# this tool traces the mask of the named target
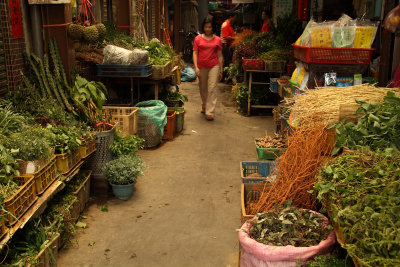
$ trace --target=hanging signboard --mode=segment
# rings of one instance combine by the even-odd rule
[[[234,4],[247,3],[254,3],[254,0],[232,0],[233,5]]]
[[[19,39],[23,38],[23,29],[21,13],[20,2],[19,0],[9,0],[10,12],[12,30],[12,34],[14,39]]]
[[[28,3],[31,4],[70,4],[71,2],[71,0],[28,0]]]

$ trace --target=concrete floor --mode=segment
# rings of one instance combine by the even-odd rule
[[[201,105],[197,82],[181,84],[180,89],[190,99],[185,105],[186,111],[184,129],[182,133],[172,141],[166,142],[156,149],[139,151],[139,153],[148,166],[144,176],[139,178],[134,194],[130,200],[122,201],[111,197],[103,201],[92,201],[88,209],[84,212],[88,219],[80,219],[88,224],[86,229],[78,229],[78,233],[69,248],[60,251],[58,266],[188,266],[211,267],[238,266],[238,242],[236,229],[240,226],[240,161],[256,161],[254,138],[263,136],[268,131],[271,135],[274,131],[272,117],[245,117],[236,113],[230,94],[231,86],[219,84],[218,93],[218,102],[214,121],[208,122],[199,111]],[[102,212],[101,207],[108,204],[108,212]],[[94,246],[89,246],[89,242],[94,242]]]

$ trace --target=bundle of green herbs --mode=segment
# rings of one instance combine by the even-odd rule
[[[124,137],[120,135],[116,134],[114,138],[114,140],[111,146],[110,145],[110,150],[114,158],[115,157],[116,158],[122,155],[126,155],[135,156],[137,151],[142,148],[143,148],[143,143],[145,140],[141,138],[136,135],[131,135],[128,137]]]
[[[400,97],[393,92],[389,91],[384,99],[384,103],[368,103],[361,101],[356,102],[361,105],[355,114],[363,114],[363,116],[359,118],[356,124],[352,122],[345,123],[345,118],[341,122],[334,125],[337,138],[337,140],[333,154],[337,154],[341,148],[356,149],[363,147],[368,147],[373,150],[380,149],[391,148],[397,151],[400,150]]]
[[[317,245],[328,237],[332,227],[326,225],[327,219],[322,214],[314,213],[308,210],[302,210],[290,205],[290,201],[281,206],[276,207],[274,211],[257,214],[257,218],[250,221],[251,227],[248,234],[252,238],[258,242],[261,243],[272,246],[282,246],[291,245],[297,247],[308,247]]]
[[[355,258],[361,266],[400,266],[400,152],[394,152],[390,149],[376,153],[366,150],[347,153],[333,159],[321,169],[317,182],[314,187],[314,191],[318,193],[318,199],[324,203],[332,219],[339,224],[343,232],[345,244],[342,245],[348,252],[351,257]]]
[[[26,121],[25,117],[14,111],[12,107],[11,103],[5,102],[3,101],[0,106],[0,134],[7,135],[11,133],[19,131],[24,127],[25,127]]]
[[[154,39],[148,42],[141,42],[139,41],[135,43],[135,47],[140,49],[147,50],[149,53],[149,58],[150,62],[154,65],[163,65],[171,61],[174,55],[174,52],[165,44],[156,39]]]
[[[77,127],[73,126],[68,127],[66,126],[57,126],[48,125],[47,128],[50,133],[47,138],[48,138],[50,144],[54,149],[54,154],[62,154],[66,153],[71,154],[77,151],[82,142],[81,141],[81,129]]]

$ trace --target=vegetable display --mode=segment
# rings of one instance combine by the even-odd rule
[[[270,186],[266,185],[259,199],[250,214],[271,210],[276,205],[281,205],[287,200],[292,199],[292,204],[299,208],[304,208],[314,210],[316,207],[316,196],[307,192],[313,188],[316,174],[320,165],[331,152],[331,148],[327,145],[327,134],[321,125],[310,128],[302,127],[295,130],[293,134],[288,137],[288,146],[286,152],[281,156],[275,173],[277,176],[274,183]]]
[[[396,96],[394,92],[389,91],[384,99],[384,103],[369,103],[362,101],[356,101],[360,106],[356,114],[361,114],[361,116],[356,123],[351,122],[345,123],[344,120],[334,126],[337,139],[333,153],[336,154],[343,147],[350,149],[357,149],[363,147],[368,147],[373,150],[389,148],[397,151],[400,150],[400,97]]]
[[[311,125],[315,123],[322,123],[328,127],[340,121],[339,120],[340,112],[341,107],[353,106],[357,104],[354,100],[360,100],[370,102],[382,102],[390,88],[381,88],[366,84],[362,85],[345,87],[325,87],[314,90],[308,90],[306,94],[296,96],[296,102],[293,106],[292,110],[293,116],[293,123],[298,124]]]
[[[352,258],[356,259],[361,266],[400,266],[400,152],[392,153],[388,148],[385,152],[375,153],[368,150],[363,150],[345,154],[330,161],[320,170],[318,181],[313,189],[318,193],[318,197],[327,208],[333,221],[338,223],[344,236],[343,246]]]
[[[321,241],[326,239],[332,228],[331,226],[326,225],[328,219],[321,214],[311,212],[308,210],[301,210],[295,207],[286,204],[276,208],[276,210],[257,214],[256,218],[250,221],[251,227],[249,232],[249,236],[258,242],[261,243],[272,246],[284,246],[291,245],[297,247],[308,247],[318,245]]]
[[[136,135],[131,135],[128,137],[124,137],[117,135],[116,135],[112,144],[110,147],[110,150],[113,156],[114,157],[118,157],[122,155],[128,155],[135,156],[137,151],[142,148],[143,148],[143,144],[144,140]]]
[[[257,146],[261,148],[285,148],[287,147],[286,138],[281,134],[275,133],[273,137],[269,136],[268,135],[262,138],[257,138],[255,139],[256,143]]]

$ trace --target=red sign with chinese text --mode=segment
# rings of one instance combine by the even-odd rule
[[[23,38],[23,29],[22,18],[21,14],[20,1],[18,0],[9,0],[10,9],[10,13],[12,29],[13,39],[18,39]]]

